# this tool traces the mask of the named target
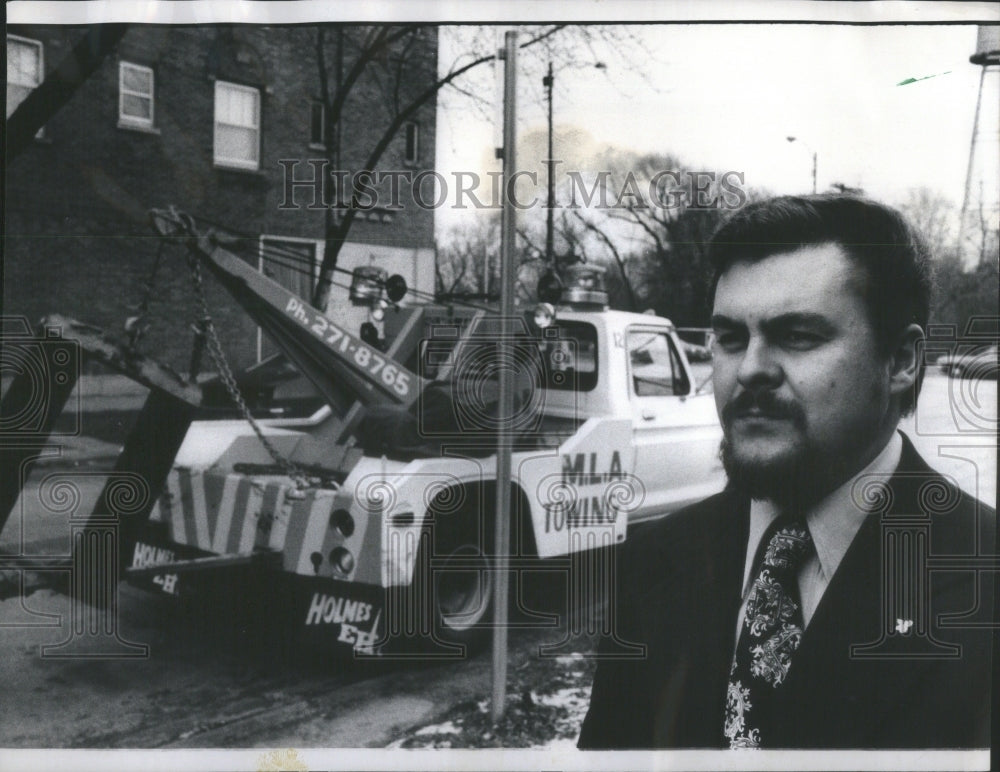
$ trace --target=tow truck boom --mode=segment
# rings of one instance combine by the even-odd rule
[[[428,382],[409,370],[392,356],[393,350],[383,352],[340,327],[297,295],[261,273],[224,247],[228,237],[212,228],[199,233],[190,216],[172,208],[151,210],[154,228],[163,236],[184,237],[193,256],[210,270],[251,317],[255,320],[334,408],[342,401],[344,388],[364,405],[389,405],[409,408]],[[403,328],[413,327],[421,310],[413,309]],[[397,336],[395,349],[399,348],[400,338],[406,339],[411,336]]]

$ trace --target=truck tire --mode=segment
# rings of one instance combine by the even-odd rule
[[[493,615],[493,597],[495,578],[493,552],[493,517],[478,518],[478,513],[465,512],[461,527],[436,527],[432,538],[424,543],[431,551],[431,563],[428,611],[432,614],[431,627],[437,640],[477,649],[488,641]]]
[[[414,579],[409,588],[411,603],[421,621],[420,628],[432,634],[424,643],[432,649],[438,644],[466,646],[466,654],[480,649],[490,642],[494,617],[495,557],[495,519],[491,504],[496,491],[494,487],[471,488],[452,489],[437,499],[428,516],[428,530],[423,534],[414,571]],[[519,556],[537,556],[527,500],[519,489],[512,492],[514,511],[511,527],[511,554]]]

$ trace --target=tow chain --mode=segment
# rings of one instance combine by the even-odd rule
[[[127,318],[124,327],[129,339],[128,345],[132,349],[138,351],[140,341],[149,328],[148,316],[150,303],[153,293],[156,279],[162,259],[165,244],[161,239],[152,268],[144,284],[143,293],[140,303],[136,306],[128,309],[135,308],[136,314]]]
[[[200,264],[197,257],[193,252],[189,252],[188,257],[196,299],[203,322],[209,352],[229,395],[277,466],[294,482],[300,496],[303,488],[310,487],[310,480],[302,469],[283,455],[265,436],[259,424],[252,415],[240,391],[224,353],[210,314],[204,292]]]

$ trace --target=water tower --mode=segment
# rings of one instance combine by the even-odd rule
[[[997,235],[1000,230],[1000,120],[996,95],[1000,89],[996,82],[1000,67],[1000,26],[980,25],[978,29],[976,52],[970,57],[970,62],[981,67],[980,81],[971,140],[959,231],[958,249],[968,264],[975,264],[986,256],[996,256],[998,248]],[[983,97],[984,90],[990,96],[984,112]]]

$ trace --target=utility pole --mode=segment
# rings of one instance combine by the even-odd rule
[[[546,261],[549,268],[554,268],[554,217],[555,195],[553,132],[553,90],[554,78],[551,58],[548,63],[547,75],[543,79],[543,86],[547,89],[548,111],[548,134],[547,138],[548,178],[546,235]]]

